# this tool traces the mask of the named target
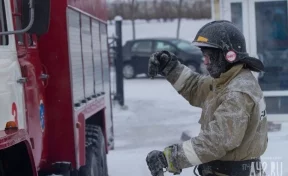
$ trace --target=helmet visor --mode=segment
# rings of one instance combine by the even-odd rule
[[[221,49],[217,46],[209,43],[204,42],[206,43],[202,42],[193,42],[191,43],[200,48],[203,47],[214,48]]]

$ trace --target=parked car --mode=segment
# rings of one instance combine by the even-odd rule
[[[127,41],[123,47],[123,76],[127,79],[135,78],[139,74],[147,74],[148,70],[148,62],[150,55],[157,51],[167,50],[173,53],[181,59],[180,62],[184,64],[194,71],[201,73],[205,73],[205,70],[203,66],[203,56],[201,50],[197,47],[192,44],[192,43],[185,40],[172,38],[147,38],[145,39],[141,39],[131,40]]]

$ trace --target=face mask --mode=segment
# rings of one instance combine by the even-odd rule
[[[201,48],[204,58],[205,58],[204,63],[206,66],[209,73],[211,77],[215,78],[219,78],[221,74],[222,73],[226,72],[230,64],[225,60],[222,50],[216,49],[207,48],[203,48],[202,50]]]

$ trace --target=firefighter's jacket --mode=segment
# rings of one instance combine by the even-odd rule
[[[266,111],[266,107],[263,94],[257,80],[250,70],[244,68],[243,65],[236,65],[216,79],[193,72],[188,68],[180,64],[166,77],[176,90],[193,106],[202,108],[202,113],[199,122],[201,125],[201,130],[198,136],[192,138],[192,139],[179,144],[177,152],[173,154],[174,156],[174,164],[181,169],[215,160],[230,161],[237,161],[258,158],[265,152],[268,140],[267,132],[268,132]]]

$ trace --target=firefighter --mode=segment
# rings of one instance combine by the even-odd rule
[[[220,20],[211,22],[203,26],[198,32],[193,42],[197,46],[201,49],[205,60],[204,62],[210,75],[199,74],[191,70],[179,62],[177,57],[172,53],[165,51],[156,52],[150,57],[148,67],[150,78],[159,74],[165,77],[180,94],[193,106],[202,108],[202,113],[199,121],[201,128],[199,135],[181,143],[172,145],[167,147],[162,151],[155,150],[150,152],[146,158],[147,165],[153,176],[157,176],[160,171],[166,170],[176,175],[181,173],[184,168],[194,167],[194,173],[196,174],[196,167],[199,174],[203,176],[240,176],[257,175],[263,174],[260,157],[266,151],[268,140],[267,134],[268,130],[267,125],[266,107],[262,92],[256,78],[251,72],[259,72],[263,71],[264,67],[261,61],[248,55],[246,48],[245,39],[242,33],[229,21]]]

